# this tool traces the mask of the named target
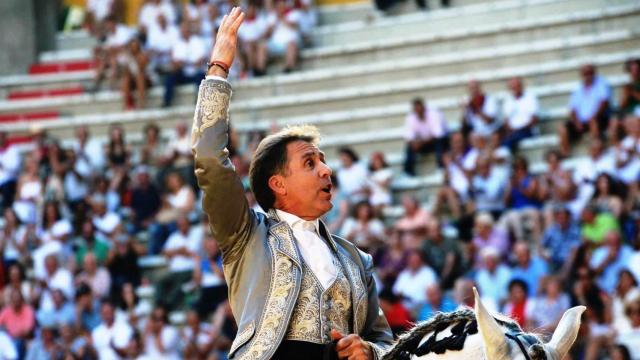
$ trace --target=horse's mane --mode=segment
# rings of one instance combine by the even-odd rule
[[[472,329],[469,334],[476,333],[476,317],[474,312],[470,308],[447,313],[437,313],[430,319],[418,324],[408,332],[400,336],[396,344],[383,358],[385,360],[408,360],[413,352],[417,349],[421,342],[427,334],[434,332],[439,332],[454,324],[462,322],[473,324],[467,329]],[[513,320],[503,316],[499,316],[496,320],[498,324],[504,327],[511,333],[524,333],[521,327]],[[530,349],[532,360],[539,359],[546,359],[546,355],[542,347],[534,345]],[[459,338],[464,344],[466,336]]]

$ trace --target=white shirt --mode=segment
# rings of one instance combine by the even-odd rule
[[[384,168],[371,173],[368,179],[369,187],[371,192],[369,197],[369,201],[371,205],[375,206],[382,205],[388,205],[392,203],[391,192],[389,186],[380,185],[390,180],[393,176],[393,170],[390,168]]]
[[[268,15],[267,20],[269,26],[274,26],[273,30],[271,34],[270,41],[279,44],[283,44],[285,45],[291,42],[299,43],[300,39],[300,35],[297,29],[291,27],[288,23],[293,23],[297,23],[297,16],[294,12],[290,12],[284,16],[287,22],[281,21],[278,19],[276,14],[272,13]]]
[[[337,174],[337,177],[340,189],[353,203],[355,203],[366,198],[364,193],[361,192],[367,187],[368,177],[368,172],[365,166],[360,163],[354,163],[348,168],[340,168]]]
[[[180,35],[179,31],[177,27],[169,24],[163,30],[159,25],[155,24],[149,27],[147,32],[148,36],[147,43],[147,47],[152,50],[162,53],[169,53],[172,48],[174,43],[179,39]]]
[[[199,69],[199,64],[206,56],[206,46],[200,38],[196,36],[191,36],[186,40],[180,36],[175,42],[171,54],[172,60],[177,61],[184,62],[184,66],[183,71],[190,76],[194,75]]]
[[[601,76],[595,76],[593,83],[589,88],[585,86],[584,82],[581,82],[571,95],[569,106],[572,110],[576,112],[576,116],[579,121],[583,123],[587,122],[596,115],[601,103],[604,101],[608,101],[611,95],[611,91],[606,81]]]
[[[474,113],[467,108],[464,115],[467,123],[472,127],[474,133],[484,137],[490,136],[497,130],[500,125],[496,118],[498,109],[496,99],[490,96],[485,95],[484,101],[481,109],[484,114],[494,119],[492,122],[488,123],[478,114]]]
[[[505,99],[504,110],[507,123],[512,130],[519,130],[529,125],[532,121],[532,117],[537,114],[539,105],[536,96],[529,92],[524,92],[521,97],[517,99],[511,94]]]
[[[413,110],[406,116],[405,123],[405,133],[404,137],[406,141],[419,140],[429,140],[433,138],[441,138],[445,136],[447,131],[445,120],[443,114],[438,110],[431,107],[426,107],[423,120],[419,118]]]
[[[9,181],[17,179],[18,172],[20,168],[20,155],[18,150],[16,146],[10,145],[4,149],[0,148],[0,185],[1,185]]]
[[[338,272],[333,261],[333,256],[329,247],[325,241],[321,238],[318,232],[319,226],[319,222],[317,219],[313,221],[306,221],[292,214],[279,210],[275,210],[280,219],[288,224],[291,228],[301,254],[304,261],[320,282],[324,289],[328,289],[334,281]]]
[[[174,8],[170,1],[162,1],[162,3],[158,5],[149,3],[144,4],[139,14],[139,24],[146,27],[148,29],[157,23],[158,16],[161,14],[165,17],[167,24],[172,24],[176,23],[176,13]]]
[[[105,47],[120,47],[126,45],[133,37],[134,33],[131,29],[126,26],[121,24],[117,24],[114,33],[108,34],[105,43]]]
[[[18,354],[14,344],[12,340],[6,332],[0,330],[0,360],[13,360],[18,359]]]
[[[86,7],[88,11],[93,13],[96,20],[100,22],[106,18],[110,14],[112,5],[114,0],[87,0]]]
[[[48,289],[43,294],[40,300],[40,310],[47,311],[53,310],[55,306],[53,302],[51,291],[55,289],[61,290],[67,300],[72,300],[74,295],[73,275],[66,269],[62,268],[58,268],[54,274],[50,277],[45,274],[44,280],[46,281]]]
[[[189,251],[195,254],[198,252],[200,244],[187,234],[184,234],[179,231],[176,231],[170,235],[163,249],[166,250],[175,250],[184,247]],[[170,272],[179,272],[193,270],[195,266],[195,258],[182,255],[178,255],[171,257],[168,268]]]
[[[165,350],[166,351],[162,352],[156,347],[154,336],[150,335],[145,338],[145,351],[144,355],[151,359],[162,359],[166,360],[170,359],[174,359],[178,360],[182,358],[179,351],[180,351],[179,347],[180,339],[178,331],[173,326],[164,326],[160,333],[161,342]]]
[[[406,269],[400,272],[393,287],[393,293],[407,297],[413,305],[426,302],[426,291],[428,287],[434,284],[438,281],[436,273],[427,265],[423,265],[417,272],[413,273],[410,269]]]
[[[262,16],[256,16],[256,18],[251,20],[245,19],[241,27],[239,28],[238,33],[239,38],[244,42],[254,42],[260,40],[264,35],[268,26],[266,19]]]
[[[77,163],[79,167],[79,172],[84,175],[86,171],[90,171],[102,169],[105,165],[104,148],[104,144],[98,139],[93,138],[88,140],[86,144],[81,149],[80,143],[76,142],[73,147],[77,157]],[[83,168],[87,166],[87,170]]]
[[[132,328],[124,321],[120,321],[116,320],[111,327],[107,327],[105,323],[102,323],[92,331],[92,342],[100,360],[114,360],[121,359],[111,346],[111,340],[117,348],[125,348],[128,344],[133,334]]]

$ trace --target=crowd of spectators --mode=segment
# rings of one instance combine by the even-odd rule
[[[168,107],[173,103],[177,85],[198,84],[206,72],[208,57],[215,41],[215,35],[224,15],[234,6],[241,5],[248,16],[239,33],[239,55],[236,63],[231,64],[230,75],[233,79],[265,76],[270,61],[280,58],[284,60],[284,72],[288,73],[298,68],[298,58],[301,49],[311,45],[313,29],[317,23],[317,13],[310,0],[249,0],[239,4],[234,0],[194,0],[183,2],[167,0],[146,0],[140,8],[137,25],[133,27],[124,25],[116,0],[94,0],[87,3],[86,27],[97,38],[99,45],[93,50],[97,69],[93,89],[100,89],[104,80],[108,80],[108,88],[120,89],[123,95],[124,107],[128,109],[145,107],[148,89],[154,85],[164,85],[163,107]]]

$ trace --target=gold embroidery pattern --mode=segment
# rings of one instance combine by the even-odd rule
[[[258,332],[248,349],[239,359],[243,360],[248,359],[254,360],[261,359],[264,354],[275,347],[278,342],[278,329],[282,326],[282,322],[287,312],[287,307],[291,300],[289,298],[295,286],[295,282],[296,272],[292,260],[278,253],[272,245],[273,256],[276,258],[272,277],[273,281],[266,302],[263,315],[258,327]]]
[[[332,328],[337,330],[344,334],[350,333],[351,301],[350,284],[340,264],[334,257],[333,261],[338,271],[336,279],[327,290],[323,292],[323,288],[307,265],[303,263],[303,277],[300,291],[285,338],[289,340],[296,340],[317,343],[327,343],[330,338],[322,336]]]
[[[342,263],[346,266],[346,270],[353,286],[352,290],[354,295],[353,298],[355,302],[354,307],[355,312],[354,329],[356,333],[360,333],[366,321],[368,300],[367,289],[363,282],[357,265],[347,256],[343,256],[343,254],[339,252]]]
[[[231,91],[228,85],[213,81],[205,81],[201,84],[197,110],[198,108],[197,118],[199,117],[200,123],[197,130],[201,133],[207,128],[212,126],[217,122],[228,118],[228,108],[231,95]]]

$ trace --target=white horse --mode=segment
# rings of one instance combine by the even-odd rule
[[[493,360],[562,360],[569,351],[577,336],[580,324],[580,317],[587,307],[579,306],[570,309],[565,312],[550,341],[544,344],[537,335],[525,333],[517,323],[503,316],[492,316],[481,302],[476,289],[474,287],[475,303],[475,312],[470,309],[438,314],[433,318],[417,326],[399,339],[395,346],[385,355],[384,360],[474,360],[478,359]]]

